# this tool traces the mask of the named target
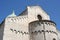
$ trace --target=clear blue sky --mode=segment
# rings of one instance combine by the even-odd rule
[[[18,15],[27,8],[26,7],[26,6],[31,5],[40,5],[50,16],[52,21],[54,21],[57,25],[57,29],[59,29],[60,31],[60,0],[0,0],[0,24],[4,19],[5,18],[10,14],[11,14],[13,10],[15,11],[16,15]]]

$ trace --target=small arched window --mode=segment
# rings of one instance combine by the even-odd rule
[[[37,16],[39,20],[42,20],[42,17],[38,14]]]
[[[54,37],[53,40],[56,40]]]

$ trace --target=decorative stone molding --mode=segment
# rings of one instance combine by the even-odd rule
[[[10,28],[11,31],[17,33],[15,34],[19,33],[20,34],[21,32],[22,35],[26,34],[30,34],[27,32],[20,31],[13,29]]]
[[[53,33],[57,35],[58,35],[57,32],[49,30],[44,31],[46,30],[39,30],[37,31],[31,32],[31,34],[34,34],[32,35],[44,32]]]
[[[20,17],[10,17],[6,19],[10,22],[16,22],[17,20],[17,22],[21,20],[22,21],[28,18],[27,16],[24,16]]]
[[[41,26],[42,25],[51,26],[56,27],[56,24],[52,21],[48,20],[44,20],[38,21],[39,20],[28,23],[31,24],[33,25],[33,24]]]

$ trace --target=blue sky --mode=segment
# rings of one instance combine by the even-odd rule
[[[40,5],[48,14],[49,15],[50,15],[52,21],[54,21],[57,25],[57,29],[60,30],[60,0],[0,0],[0,23],[10,14],[11,14],[13,10],[15,11],[16,15],[18,15],[23,11],[25,10],[27,6],[32,5],[30,6],[35,5]]]

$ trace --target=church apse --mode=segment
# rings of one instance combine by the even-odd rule
[[[52,21],[48,20],[42,20],[42,19],[41,15],[37,15],[38,20],[30,22],[29,25],[30,38],[30,40],[58,40],[57,37],[58,35],[56,27],[56,23]]]

